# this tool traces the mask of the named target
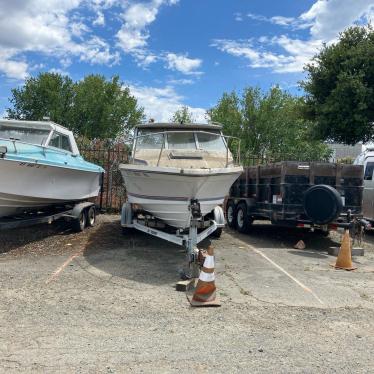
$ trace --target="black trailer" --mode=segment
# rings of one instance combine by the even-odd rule
[[[44,223],[51,223],[57,220],[63,219],[69,222],[73,230],[77,232],[81,232],[87,227],[95,226],[97,210],[94,203],[86,201],[87,202],[81,202],[47,207],[43,209],[25,212],[15,216],[0,218],[0,230],[5,230],[31,226]]]
[[[229,226],[241,232],[247,231],[254,220],[269,220],[274,224],[297,227],[314,227],[327,233],[337,227],[349,227],[353,221],[362,221],[363,167],[359,165],[351,165],[315,162],[301,162],[286,161],[273,164],[247,167],[231,188],[229,197],[225,207],[227,221]]]

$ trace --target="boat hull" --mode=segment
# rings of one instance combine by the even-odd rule
[[[243,168],[238,167],[215,169],[185,169],[158,167],[151,167],[139,165],[121,165],[120,169],[125,182],[127,192],[128,200],[131,203],[140,205],[143,209],[171,226],[179,228],[186,228],[190,226],[191,216],[189,206],[192,198],[199,201],[202,214],[204,216],[209,213],[218,205],[222,204],[231,186],[241,173]]]
[[[22,162],[4,159],[0,159],[0,217],[9,216],[19,214],[26,210],[31,210],[52,205],[85,200],[97,196],[100,190],[100,172],[94,172],[54,166],[44,165],[36,163]]]

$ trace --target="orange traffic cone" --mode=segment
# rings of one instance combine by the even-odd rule
[[[352,245],[349,230],[345,230],[342,240],[340,249],[338,255],[337,260],[335,264],[331,264],[331,266],[337,268],[335,269],[354,270],[358,268],[352,265],[351,250]]]
[[[190,302],[191,306],[196,307],[219,306],[221,305],[217,299],[216,294],[215,278],[214,267],[214,254],[213,247],[209,245],[203,264],[196,287],[192,296],[187,295],[187,297]]]

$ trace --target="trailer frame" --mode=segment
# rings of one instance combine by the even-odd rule
[[[92,226],[95,224],[96,214],[99,211],[93,202],[84,201],[82,202],[74,203],[63,205],[50,206],[48,208],[30,211],[16,216],[0,218],[0,231],[5,230],[9,230],[19,228],[23,228],[45,223],[51,224],[57,220],[64,219],[71,221],[73,230],[77,232],[82,231],[87,225]],[[92,208],[94,211],[93,221],[89,221],[88,216]],[[82,222],[80,221],[84,215],[84,227],[82,227]]]

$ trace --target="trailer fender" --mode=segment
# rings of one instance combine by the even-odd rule
[[[225,225],[225,221],[223,209],[220,206],[216,206],[213,211],[214,221],[218,224],[216,225],[220,225],[224,226]]]
[[[76,204],[73,209],[71,213],[71,216],[76,219],[78,219],[80,216],[81,212],[95,205],[91,202],[82,202],[77,204]]]

